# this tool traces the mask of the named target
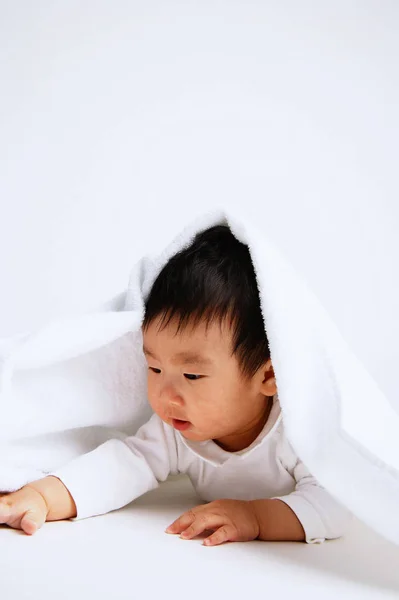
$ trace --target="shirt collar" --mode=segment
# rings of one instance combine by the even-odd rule
[[[282,417],[280,406],[277,393],[273,398],[273,403],[269,417],[262,430],[256,438],[248,447],[236,452],[229,452],[223,449],[212,440],[198,441],[187,440],[180,432],[176,432],[180,437],[182,442],[191,452],[207,462],[215,466],[221,466],[229,460],[239,460],[244,459],[263,444],[268,439],[278,426]]]

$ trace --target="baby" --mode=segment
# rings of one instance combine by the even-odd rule
[[[274,540],[317,542],[342,536],[351,515],[315,479],[296,455],[285,435],[276,382],[261,310],[256,278],[248,247],[235,238],[228,227],[219,225],[198,234],[190,246],[172,257],[156,279],[146,303],[143,327],[143,350],[148,366],[148,399],[155,414],[131,438],[111,440],[47,476],[0,498],[0,522],[32,535],[45,521],[93,516],[117,509],[157,486],[171,474],[186,473],[200,497],[206,502],[184,513],[165,530],[188,540],[207,532],[203,544],[211,546],[229,541]]]

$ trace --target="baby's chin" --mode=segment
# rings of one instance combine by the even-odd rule
[[[196,441],[200,442],[205,441],[212,439],[212,435],[209,433],[198,430],[193,426],[195,425],[191,425],[191,427],[183,431],[180,431],[180,433],[184,438],[189,440],[192,441]]]
[[[182,435],[186,439],[192,441],[196,441],[200,442],[205,441],[209,441],[215,437],[214,432],[206,431],[197,428],[194,424],[190,422],[189,426],[182,428],[178,424],[174,423],[173,419],[161,417],[163,421],[172,427]]]

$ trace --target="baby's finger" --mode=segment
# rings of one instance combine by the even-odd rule
[[[221,527],[203,541],[203,545],[209,546],[213,546],[221,544],[230,541],[234,541],[235,531],[233,527],[228,525],[224,525]]]
[[[213,513],[199,513],[193,523],[186,529],[182,532],[180,537],[184,539],[191,539],[196,536],[201,534],[204,530],[213,530],[222,526],[226,522],[222,515],[220,515]]]
[[[45,516],[41,510],[37,509],[32,509],[27,511],[24,515],[21,520],[21,528],[25,533],[29,535],[33,535],[39,528],[41,528],[45,521]]]
[[[195,519],[196,517],[195,509],[191,509],[182,515],[171,524],[165,531],[168,533],[178,534],[185,530]]]

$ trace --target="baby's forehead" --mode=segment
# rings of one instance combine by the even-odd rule
[[[143,331],[143,351],[149,356],[154,356],[158,353],[173,355],[184,361],[195,358],[199,361],[200,357],[204,362],[211,362],[215,357],[221,353],[230,353],[232,346],[232,339],[231,330],[223,326],[219,323],[208,323],[203,321],[198,323],[188,323],[182,326],[177,326],[175,322],[164,325],[157,323],[150,323]]]
[[[204,343],[213,343],[217,340],[229,344],[232,342],[232,328],[231,324],[224,322],[215,320],[210,322],[206,320],[181,322],[175,319],[164,324],[160,318],[150,323],[143,330],[143,338],[157,338],[173,340],[178,344],[185,345],[188,341],[193,340],[200,341]]]

